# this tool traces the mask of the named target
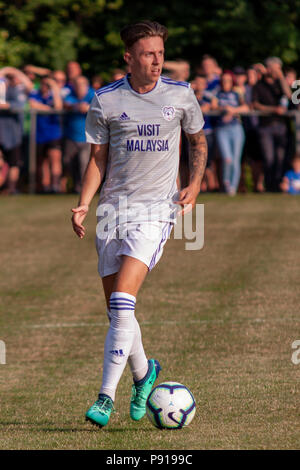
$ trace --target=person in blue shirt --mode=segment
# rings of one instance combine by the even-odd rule
[[[245,139],[245,135],[242,124],[240,122],[238,115],[241,112],[248,111],[248,106],[241,99],[237,93],[233,91],[233,77],[229,72],[223,72],[221,79],[221,88],[212,102],[212,109],[218,109],[222,114],[217,118],[216,125],[216,137],[223,163],[223,184],[225,192],[231,195],[235,195],[239,184],[241,169],[241,157]]]
[[[89,105],[94,95],[94,90],[89,87],[89,83],[87,77],[80,76],[74,79],[74,90],[64,99],[64,108],[70,111],[65,118],[64,135],[65,139],[64,146],[63,169],[64,183],[66,188],[68,178],[71,176],[73,180],[75,193],[79,193],[81,189],[81,182],[89,159],[90,151],[90,144],[86,143],[85,130],[85,120]]]
[[[206,90],[214,95],[220,90],[220,80],[221,70],[215,58],[207,54],[202,57],[201,66],[201,71],[206,77],[207,83]]]
[[[8,164],[9,168],[8,173],[3,180],[3,175],[2,176],[0,186],[6,184],[4,191],[8,194],[19,194],[18,183],[21,170],[24,165],[24,156],[22,150],[24,110],[28,95],[32,91],[33,84],[23,72],[13,67],[5,67],[0,70],[0,78],[5,91],[5,97],[0,104],[0,154],[4,160],[3,166],[4,174]]]
[[[61,142],[62,132],[59,115],[54,114],[40,114],[37,118],[36,138],[37,146],[37,191],[47,193],[52,192],[56,193],[60,192],[60,181],[62,170],[62,165]],[[59,88],[54,80],[46,76],[42,77],[39,90],[33,90],[29,97],[29,101],[31,109],[43,111],[61,110],[63,105]]]
[[[300,154],[296,154],[292,162],[292,169],[286,172],[283,178],[282,182],[280,186],[282,191],[291,194],[296,195],[300,195]]]
[[[216,172],[216,168],[214,160],[215,152],[215,143],[213,126],[213,122],[210,116],[204,113],[211,111],[211,106],[213,95],[211,92],[207,91],[207,80],[205,74],[197,74],[193,82],[194,89],[196,97],[198,101],[205,116],[205,123],[203,128],[206,138],[208,150],[208,155],[206,168],[204,177],[202,182],[201,191],[203,192],[207,190],[212,191],[216,190],[219,186]]]

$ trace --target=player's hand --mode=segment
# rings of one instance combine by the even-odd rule
[[[194,186],[190,185],[181,190],[179,193],[179,197],[178,201],[174,201],[176,205],[177,204],[183,207],[183,209],[179,211],[178,215],[183,215],[189,212],[194,208],[196,204],[196,200],[199,193],[199,189]]]
[[[82,224],[84,220],[89,209],[88,205],[82,205],[72,209],[71,210],[73,213],[71,220],[72,222],[73,229],[79,238],[83,238],[85,234],[85,228]]]

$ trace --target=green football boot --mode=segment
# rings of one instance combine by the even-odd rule
[[[96,425],[101,428],[107,424],[109,420],[112,411],[115,411],[112,399],[108,396],[104,394],[99,394],[98,400],[96,401],[86,413],[85,418],[86,416],[86,421],[90,421],[92,424]]]
[[[132,386],[132,393],[130,407],[130,416],[133,420],[137,421],[141,419],[145,415],[146,411],[146,401],[157,378],[161,369],[161,367],[158,361],[151,358],[148,362],[148,371],[144,379],[134,383]]]

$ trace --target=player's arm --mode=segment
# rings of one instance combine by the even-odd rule
[[[83,180],[82,189],[78,205],[77,207],[72,209],[73,214],[71,219],[72,221],[73,229],[79,238],[83,238],[85,234],[85,228],[82,224],[89,209],[90,204],[104,177],[106,169],[109,144],[91,144],[91,153],[90,158]]]
[[[207,161],[207,141],[203,130],[201,130],[194,134],[185,133],[189,142],[189,185],[181,190],[179,196],[177,203],[183,207],[186,205],[190,205],[180,212],[180,214],[184,214],[190,210],[195,206],[197,197],[200,191],[201,182],[203,178]]]

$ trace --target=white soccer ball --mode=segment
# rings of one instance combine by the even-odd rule
[[[189,425],[194,417],[196,410],[196,406],[194,398],[190,390],[182,384],[175,382],[165,382],[156,386],[151,392],[148,397],[146,405],[146,412],[149,419],[153,425],[160,429],[180,429]]]

